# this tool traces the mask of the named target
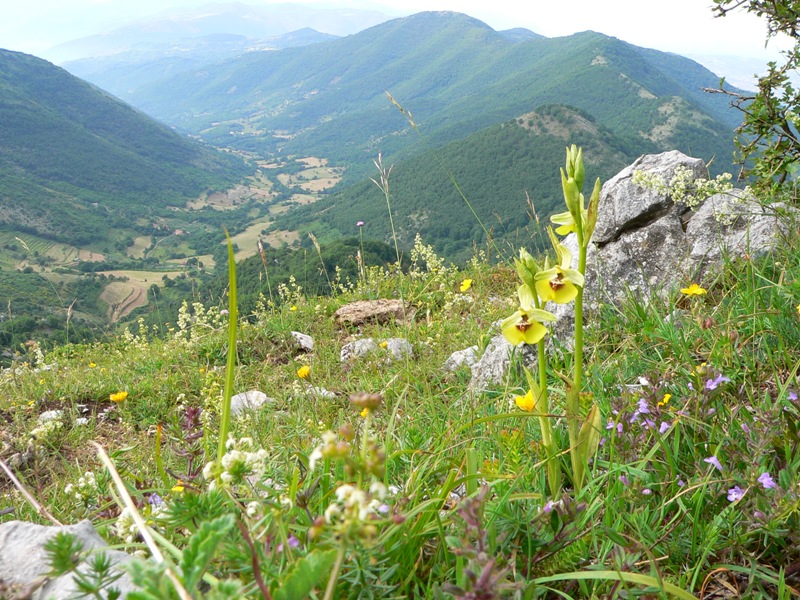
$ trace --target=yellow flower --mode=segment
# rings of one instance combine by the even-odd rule
[[[551,222],[560,226],[554,231],[559,235],[565,236],[570,233],[578,230],[573,215],[568,211],[563,213],[559,213],[551,216]]]
[[[180,480],[178,480],[176,484],[171,488],[171,491],[176,492],[183,492],[185,488],[184,487],[184,483]]]
[[[680,292],[688,296],[703,295],[707,293],[705,289],[701,287],[696,283],[692,283],[689,287],[680,289]]]
[[[584,277],[580,272],[572,268],[572,256],[569,250],[563,244],[555,243],[554,247],[558,256],[559,264],[550,269],[543,270],[535,275],[535,285],[537,294],[543,302],[552,301],[558,304],[565,304],[574,300],[578,293],[577,286],[584,286]]]
[[[89,363],[89,368],[95,368],[97,366],[96,363],[92,362]]]
[[[671,394],[667,393],[666,393],[661,401],[658,402],[658,406],[661,407],[666,406],[669,402],[672,396]]]
[[[360,412],[360,416],[364,418],[365,418],[368,416],[369,412],[369,409],[370,408],[366,407]]]
[[[297,376],[301,379],[305,379],[309,377],[310,373],[310,367],[307,365],[302,365],[297,371]]]
[[[520,309],[501,323],[501,332],[510,344],[517,346],[523,343],[530,344],[535,344],[544,337],[547,331],[540,321],[555,321],[556,317],[548,311],[532,308],[533,298],[530,288],[525,284],[518,287],[518,295],[520,302]]]
[[[110,400],[114,402],[119,403],[125,401],[128,396],[128,391],[121,391],[119,392],[110,394]]]
[[[379,345],[381,348],[386,349],[388,346],[388,342],[386,341],[381,341]]]
[[[290,308],[290,311],[297,311],[298,309],[296,305],[292,305]]]
[[[460,285],[460,292],[464,293],[465,292],[469,290],[472,284],[473,280],[468,278],[462,281]]]
[[[798,304],[796,308],[796,309],[799,315],[800,313],[800,304]]]
[[[515,402],[518,407],[523,410],[527,412],[533,412],[535,409],[536,403],[531,390],[530,390],[523,396],[515,396]]]

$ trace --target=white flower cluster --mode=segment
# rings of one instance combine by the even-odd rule
[[[291,274],[287,285],[283,283],[278,284],[278,294],[284,304],[295,304],[304,300],[305,298],[302,287],[298,285],[294,276]]]
[[[113,527],[115,534],[127,543],[132,544],[135,540],[138,533],[138,529],[134,521],[131,511],[126,506],[117,519]]]
[[[350,524],[367,522],[375,518],[379,518],[389,509],[382,502],[388,491],[383,483],[377,481],[372,483],[368,493],[361,489],[349,484],[345,484],[338,487],[335,492],[337,501],[329,505],[325,511],[324,516],[326,523],[335,525],[346,522]]]
[[[93,472],[87,471],[84,475],[79,478],[76,484],[71,483],[65,486],[64,492],[69,496],[73,497],[80,505],[86,508],[93,505],[98,493],[98,488],[95,476]]]
[[[259,481],[263,476],[266,470],[268,454],[265,449],[259,449],[255,452],[248,451],[253,448],[253,440],[247,437],[237,440],[231,435],[226,443],[226,452],[221,459],[221,472],[218,477],[225,485],[230,486],[240,485],[248,481]],[[203,475],[206,480],[211,480],[209,488],[213,490],[216,486],[215,472],[217,467],[215,462],[211,461],[204,466]]]
[[[177,322],[178,330],[175,334],[175,339],[190,344],[195,342],[210,331],[221,329],[227,322],[228,311],[214,308],[207,309],[201,302],[193,302],[190,307],[188,302],[184,300],[179,311]]]
[[[140,317],[137,322],[138,333],[136,334],[132,333],[129,327],[126,327],[121,336],[126,348],[147,349],[149,345],[149,337],[151,334],[151,330],[146,324],[143,317]],[[152,336],[156,334],[156,329],[154,325],[152,332]]]
[[[426,274],[436,276],[447,274],[449,270],[445,265],[444,259],[437,255],[433,246],[424,244],[422,240],[421,235],[417,233],[410,255],[411,259],[411,268],[409,273],[412,278],[419,278]]]
[[[668,184],[662,176],[656,173],[639,170],[634,171],[632,181],[639,186],[656,192],[671,198],[673,202],[683,204],[694,211],[703,202],[712,195],[723,193],[728,194],[734,189],[731,183],[732,175],[728,173],[722,173],[712,180],[701,178],[695,178],[693,171],[685,166],[678,166]]]
[[[30,432],[29,436],[38,442],[47,442],[54,434],[62,429],[64,425],[63,418],[63,411],[59,410],[47,411],[41,414],[38,419],[39,425]]]

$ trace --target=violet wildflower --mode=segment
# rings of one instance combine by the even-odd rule
[[[755,518],[759,520],[766,521],[766,516],[762,511],[756,510],[753,514],[754,518]]]
[[[664,422],[662,421],[659,428],[659,434],[663,435],[665,433],[670,429],[671,425],[670,423]]]
[[[652,494],[652,490],[648,488],[645,488],[641,490],[641,492],[642,494],[648,496]]]
[[[762,485],[764,489],[772,489],[777,488],[777,483],[774,481],[769,472],[763,472],[758,478],[758,482]]]
[[[295,549],[299,547],[300,543],[299,539],[292,534],[290,534],[287,541],[289,547]],[[277,552],[282,553],[284,549],[283,542],[277,546]]]
[[[557,506],[558,502],[553,502],[555,501],[549,500],[542,508],[542,512],[546,514],[547,514],[551,513],[553,509]]]
[[[714,390],[722,383],[731,381],[729,378],[721,374],[716,377],[717,378],[707,380],[705,387],[708,390]]]
[[[715,468],[721,472],[723,469],[721,464],[719,460],[716,456],[712,456],[703,459],[703,462],[710,464],[715,467]]]
[[[742,490],[739,486],[735,486],[728,490],[727,499],[731,502],[735,502],[741,499],[745,494],[745,490]]]
[[[626,486],[630,485],[630,483],[627,477],[623,474],[618,478],[621,483]]]
[[[745,423],[741,423],[741,428],[744,432],[749,434],[750,433],[750,429],[748,425]]]
[[[798,395],[797,393],[793,391],[789,391],[788,394],[788,399],[793,402],[796,402],[798,399]]]

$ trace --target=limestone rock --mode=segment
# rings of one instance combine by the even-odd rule
[[[443,365],[443,369],[450,372],[454,372],[464,365],[471,367],[478,361],[478,346],[474,345],[464,350],[453,352]]]
[[[312,337],[306,334],[300,333],[301,332],[291,331],[290,334],[295,344],[298,349],[304,352],[312,352],[314,349],[314,341]]]
[[[371,338],[363,338],[349,343],[343,346],[340,352],[340,361],[344,363],[377,351],[379,348],[378,344]]]
[[[264,393],[258,390],[251,390],[249,391],[237,394],[231,397],[231,414],[236,416],[248,410],[254,410],[268,403],[275,403],[274,399],[270,398]]]
[[[77,592],[71,573],[58,578],[46,580],[43,585],[37,586],[38,580],[49,572],[50,568],[47,561],[47,555],[43,548],[45,543],[59,532],[73,534],[83,545],[85,550],[96,549],[103,549],[117,569],[133,557],[123,552],[108,549],[107,544],[95,530],[90,521],[86,520],[74,525],[62,526],[46,526],[20,521],[11,521],[0,524],[0,583],[7,586],[12,585],[36,589],[28,597],[34,600],[64,600],[77,597]],[[135,590],[128,573],[124,573],[113,585],[122,592],[122,597]]]
[[[334,314],[339,324],[357,326],[369,322],[382,324],[394,321],[401,322],[406,317],[402,300],[397,299],[379,299],[353,302],[339,308]]]
[[[403,338],[389,338],[386,342],[386,350],[388,351],[390,360],[399,360],[414,356],[413,355],[413,348],[409,341]]]

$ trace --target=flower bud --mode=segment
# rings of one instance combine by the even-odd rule
[[[381,394],[360,392],[362,393],[351,394],[350,398],[350,402],[355,406],[361,409],[367,408],[372,411],[378,408],[382,402],[382,398]]]

